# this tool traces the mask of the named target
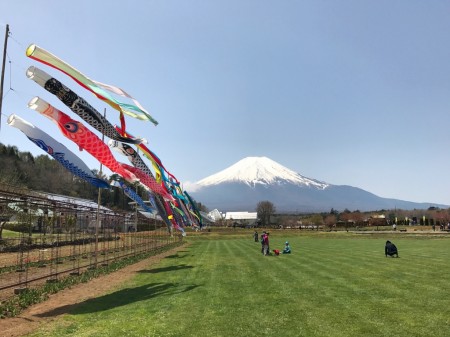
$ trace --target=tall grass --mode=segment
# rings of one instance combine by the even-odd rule
[[[355,237],[344,233],[322,235],[318,233],[310,235],[275,235],[271,241],[271,249],[282,248],[285,240],[289,240],[294,254],[263,257],[260,252],[260,244],[252,241],[251,236],[192,240],[192,245],[141,272],[132,282],[114,292],[85,302],[74,309],[66,318],[39,332],[34,336],[297,336],[450,336],[450,293],[447,289],[449,282],[450,239],[438,238],[425,239],[401,237],[391,240],[399,247],[400,258],[385,258],[384,250],[385,237]]]

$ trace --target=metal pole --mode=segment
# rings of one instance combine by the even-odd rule
[[[2,69],[0,85],[0,130],[1,128],[2,106],[3,96],[4,78],[5,70],[5,66],[6,56],[7,46],[9,31],[9,26],[7,23],[6,27],[5,38],[3,54]]]
[[[98,241],[100,217],[100,213],[101,193],[101,188],[99,187],[98,195],[97,216],[96,222],[95,237],[95,252],[94,267],[97,268],[98,258]],[[99,175],[101,179],[102,173],[102,163],[100,163],[100,168]],[[104,130],[102,130],[102,142],[104,142]],[[104,117],[106,117],[106,107],[104,110]]]

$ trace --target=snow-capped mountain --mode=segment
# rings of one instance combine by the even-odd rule
[[[217,208],[222,211],[254,211],[258,202],[266,200],[271,201],[279,212],[316,212],[329,211],[332,207],[336,210],[345,210],[343,209],[366,211],[386,209],[427,209],[430,205],[445,208],[449,206],[429,203],[418,203],[380,197],[356,187],[344,185],[333,185],[303,176],[285,167],[266,157],[247,157],[233,165],[196,183],[197,189],[189,192],[196,200],[211,209]]]
[[[226,169],[201,180],[197,184],[200,186],[206,186],[217,185],[223,183],[237,182],[244,183],[250,186],[260,185],[287,184],[287,183],[302,186],[309,186],[321,189],[327,188],[328,184],[312,179],[307,178],[289,169],[266,157],[247,157],[234,164]]]

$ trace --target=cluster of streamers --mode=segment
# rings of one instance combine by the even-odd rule
[[[146,211],[153,214],[154,210],[152,208],[145,204],[141,197],[132,189],[129,187],[124,183],[120,181],[112,181],[110,185],[121,188],[128,197],[134,201],[139,205]]]
[[[129,160],[136,168],[136,170],[132,170],[131,166],[126,168],[137,175],[142,181],[145,178],[138,172],[140,171],[146,174],[147,179],[149,176],[159,187],[159,189],[154,191],[165,199],[166,203],[170,202],[166,207],[166,211],[175,227],[176,223],[182,228],[181,226],[195,226],[199,223],[201,223],[200,218],[195,215],[189,208],[189,201],[178,192],[181,190],[177,179],[176,181],[178,185],[174,184],[168,188],[166,184],[158,184],[151,171],[139,155],[130,145],[111,140],[109,142],[109,146],[120,153],[126,156]],[[155,161],[152,161],[157,172],[164,172],[165,170],[162,165],[155,165]],[[153,158],[157,158],[157,156],[152,153]]]
[[[124,164],[122,166],[136,175],[144,185],[145,185],[154,193],[156,204],[164,207],[164,211],[159,208],[161,217],[165,220],[168,219],[172,226],[184,232],[179,222],[174,215],[171,202],[176,200],[173,196],[164,189],[162,185],[157,183],[151,171],[136,151],[132,147],[127,144],[121,143],[116,141],[110,140],[108,145],[113,149],[127,157],[130,162],[134,165],[134,167]]]
[[[96,177],[90,170],[85,163],[62,144],[57,141],[43,131],[13,113],[8,119],[8,124],[20,130],[34,143],[45,152],[51,156],[65,168],[75,175],[97,187],[102,188],[109,188],[109,184],[106,181]]]
[[[169,231],[172,226],[177,227],[177,225],[173,218],[172,214],[171,209],[167,207],[168,201],[163,199],[162,195],[157,193],[156,191],[161,189],[160,185],[154,183],[154,179],[148,175],[138,168],[122,163],[121,165],[126,169],[135,174],[138,179],[140,179],[140,183],[149,193],[149,197],[153,200],[158,212],[168,227]],[[169,197],[173,199],[170,195]]]
[[[33,142],[75,175],[99,188],[108,188],[112,186],[122,189],[126,195],[144,210],[151,213],[158,213],[171,232],[173,228],[180,230],[185,235],[184,226],[202,227],[202,218],[191,197],[183,191],[178,180],[164,166],[158,156],[145,145],[145,139],[133,137],[126,129],[124,114],[142,120],[158,124],[139,102],[122,89],[117,87],[92,80],[70,65],[44,49],[32,44],[26,49],[26,56],[58,70],[67,75],[82,87],[93,93],[99,99],[119,111],[120,126],[114,126],[100,113],[84,99],[64,84],[44,71],[34,66],[29,67],[26,73],[27,77],[55,96],[74,113],[90,126],[110,139],[108,145],[81,122],[75,120],[38,97],[34,97],[27,106],[48,118],[57,125],[63,135],[78,145],[80,151],[85,150],[102,164],[130,183],[137,183],[147,191],[149,203],[144,201],[135,191],[122,181],[114,181],[110,184],[94,175],[83,161],[61,144],[44,132],[16,115],[11,115],[8,120],[8,124],[19,129]],[[112,154],[112,149],[127,157],[132,165],[118,162]],[[139,149],[151,163],[153,173],[139,154]],[[111,94],[125,98],[134,103],[126,103]],[[137,146],[136,151],[130,144]]]
[[[152,163],[153,168],[155,172],[157,182],[161,183],[165,188],[167,190],[179,199],[186,200],[180,187],[180,183],[176,177],[167,170],[157,155],[152,151],[144,144],[141,143],[136,145],[143,153]],[[126,132],[125,130],[121,128],[116,126],[116,129],[124,136],[134,138],[131,134]]]
[[[59,81],[37,67],[32,66],[27,69],[27,76],[56,97],[86,122],[98,131],[108,137],[122,142],[135,143],[139,143],[143,141],[142,139],[129,138],[123,137],[107,119],[102,115],[84,99],[80,97],[70,89]]]
[[[108,104],[116,110],[138,119],[150,121],[156,125],[159,124],[152,117],[139,103],[139,102],[123,90],[117,87],[95,81],[89,78],[70,65],[49,52],[32,43],[27,49],[26,54],[27,56],[35,60],[52,67],[64,73],[70,77],[83,87],[92,92],[97,97]],[[111,96],[109,92],[131,99],[136,104],[127,104],[120,101]]]
[[[202,217],[200,212],[197,208],[195,203],[187,191],[184,191],[184,193],[188,201],[189,201],[190,209],[189,211],[197,218],[200,224],[202,223]]]
[[[122,167],[130,172],[131,172],[139,179],[141,183],[147,187],[148,189],[164,198],[167,201],[174,201],[174,197],[165,191],[160,184],[157,183],[154,178],[143,171],[137,167],[128,165],[123,163],[120,163]]]
[[[172,195],[164,188],[164,186],[157,182],[152,172],[151,171],[139,155],[132,147],[127,144],[112,140],[107,143],[111,148],[123,155],[134,165],[137,170],[131,171],[137,175],[139,179],[147,181],[149,185],[145,184],[156,193],[160,195],[164,198],[169,201],[173,201],[174,199]],[[126,168],[133,170],[131,167]]]
[[[59,128],[63,135],[78,145],[81,150],[85,150],[97,159],[101,163],[112,171],[120,175],[126,180],[130,182],[134,182],[138,180],[135,175],[122,167],[112,154],[108,146],[92,132],[81,123],[70,118],[69,116],[52,106],[44,100],[38,97],[34,97],[28,104],[29,108],[37,111],[58,125]]]

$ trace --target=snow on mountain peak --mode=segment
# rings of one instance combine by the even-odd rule
[[[203,186],[215,185],[226,182],[241,182],[254,187],[257,184],[265,185],[276,184],[280,184],[284,182],[292,183],[297,185],[308,186],[322,189],[326,188],[328,184],[312,179],[307,178],[289,169],[266,157],[248,157],[239,161],[233,165],[217,173],[203,179],[197,182],[198,185]]]

